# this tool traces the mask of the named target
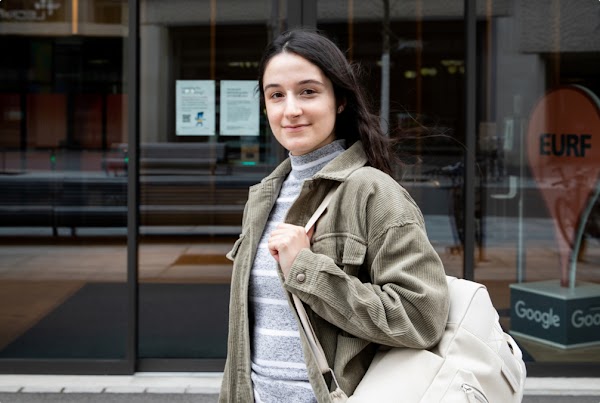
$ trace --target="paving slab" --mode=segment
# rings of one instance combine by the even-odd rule
[[[210,395],[170,394],[129,394],[113,394],[105,393],[83,394],[47,393],[0,393],[0,403],[163,403],[167,402],[172,403],[214,403],[218,402],[218,395],[214,394]]]

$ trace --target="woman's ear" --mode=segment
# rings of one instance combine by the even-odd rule
[[[337,113],[340,114],[345,109],[346,105],[346,101],[344,98],[342,101],[338,103]]]

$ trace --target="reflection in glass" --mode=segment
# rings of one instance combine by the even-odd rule
[[[380,111],[381,123],[392,137],[400,139],[399,153],[406,166],[397,168],[399,181],[410,192],[424,213],[430,239],[442,257],[449,274],[462,276],[463,222],[463,171],[464,118],[463,114],[464,58],[462,4],[417,1],[396,3],[388,2],[324,1],[318,3],[318,27],[335,40],[359,69],[362,80],[366,83],[374,109]]]
[[[232,265],[225,257],[241,230],[242,215],[250,186],[259,182],[284,157],[281,149],[274,144],[256,92],[258,62],[263,49],[278,27],[283,12],[278,1],[257,0],[241,8],[231,1],[211,2],[210,7],[203,3],[141,2],[141,54],[140,73],[141,83],[140,204],[141,228],[139,275],[139,358],[224,359],[226,351],[229,287]],[[117,176],[123,172],[117,168]]]
[[[126,352],[127,308],[126,277],[126,178],[107,175],[104,164],[112,143],[121,142],[127,137],[126,124],[123,44],[126,39],[126,18],[109,18],[100,11],[107,2],[4,2],[0,4],[0,18],[3,30],[0,36],[0,52],[5,56],[0,61],[0,235],[0,364],[2,359],[124,359]],[[111,7],[126,17],[127,1],[111,1]]]
[[[564,178],[565,165],[548,174],[550,185],[538,183],[531,170],[531,158],[527,157],[528,129],[534,105],[549,91],[571,85],[583,87],[597,99],[600,93],[599,79],[600,63],[596,3],[574,8],[569,2],[558,0],[549,5],[540,1],[521,1],[483,0],[477,2],[477,72],[464,71],[463,4],[434,1],[394,2],[384,2],[318,1],[319,27],[345,48],[349,58],[359,64],[370,87],[372,101],[380,110],[391,136],[404,136],[401,150],[408,163],[418,157],[419,163],[406,167],[400,182],[409,190],[423,210],[429,235],[443,260],[449,274],[462,276],[465,214],[475,214],[475,279],[486,284],[507,330],[515,311],[511,304],[511,286],[546,281],[558,283],[561,276],[561,260],[557,238],[574,239],[576,229],[582,229],[581,246],[576,252],[572,241],[562,261],[577,262],[576,278],[578,287],[590,282],[593,289],[600,281],[599,270],[598,202],[593,201],[600,180],[595,173],[586,175],[587,189],[584,204],[589,212],[567,221],[568,212],[581,189],[575,184],[576,178]],[[529,338],[519,338],[528,360],[542,362],[599,362],[598,348],[593,345],[567,349]],[[463,74],[477,74],[477,149],[465,151]],[[556,131],[544,132],[549,136],[561,136],[574,147],[588,134],[596,132],[597,118],[578,119],[579,128],[563,127],[570,113],[550,113],[550,118],[558,122]],[[463,210],[464,152],[476,152],[476,209],[472,212]],[[543,195],[549,185],[562,201],[560,208],[546,208]],[[582,339],[587,330],[600,334],[598,327],[574,332]],[[540,152],[539,140],[529,149]],[[558,233],[568,227],[569,234]]]
[[[530,362],[597,362],[600,358],[600,340],[589,335],[598,334],[599,327],[588,326],[578,326],[575,313],[580,309],[583,315],[600,300],[600,259],[597,226],[597,204],[594,200],[594,192],[598,184],[597,168],[599,159],[591,152],[586,156],[580,147],[588,142],[587,134],[598,132],[598,103],[591,101],[592,114],[585,115],[586,106],[573,97],[554,103],[555,95],[585,92],[597,99],[599,93],[600,42],[596,41],[597,21],[587,16],[598,15],[597,3],[574,8],[566,1],[556,0],[550,5],[536,1],[519,1],[513,2],[487,1],[483,19],[479,24],[481,65],[479,100],[478,161],[484,225],[485,259],[476,265],[476,280],[486,283],[500,312],[506,312],[503,322],[515,335]],[[538,311],[560,319],[546,324],[534,317]],[[503,4],[504,12],[496,12],[489,5]],[[581,247],[577,249],[575,239],[581,239]],[[569,271],[577,281],[569,281]],[[589,214],[584,214],[585,206],[589,206]]]

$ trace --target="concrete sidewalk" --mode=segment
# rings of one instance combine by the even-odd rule
[[[0,375],[0,403],[32,403],[36,402],[79,403],[121,402],[140,403],[170,402],[177,403],[200,403],[217,402],[222,373],[138,373],[131,376],[74,376],[52,375]],[[550,402],[555,403],[569,402],[600,403],[600,378],[527,378],[523,402],[530,403]]]
[[[218,401],[218,395],[197,395],[156,394],[152,395],[146,394],[69,394],[4,394],[0,393],[0,402],[5,403],[125,403],[214,403]],[[597,396],[525,396],[522,403],[597,403],[600,401]],[[281,402],[284,403],[294,403],[292,402]]]

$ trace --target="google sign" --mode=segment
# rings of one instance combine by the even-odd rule
[[[527,308],[525,302],[519,299],[515,306],[515,312],[517,316],[521,318],[525,318],[529,320],[537,323],[541,323],[542,328],[547,329],[552,326],[559,327],[560,325],[560,317],[554,313],[552,307],[548,312],[543,312],[539,310],[535,310],[531,308]]]
[[[560,327],[560,317],[556,314],[552,308],[545,312],[527,307],[525,301],[519,300],[515,305],[515,312],[518,317],[526,319],[541,324],[542,328],[547,329],[553,326],[556,327]],[[600,308],[592,308],[587,311],[578,309],[573,312],[571,316],[571,325],[576,328],[600,326]]]
[[[600,344],[600,284],[580,282],[576,288],[561,287],[558,281],[543,281],[529,283],[511,284],[511,328],[510,332],[517,336],[527,338],[561,348],[568,348]]]
[[[577,310],[573,312],[571,319],[572,325],[576,328],[600,326],[600,308],[593,308],[587,313],[581,310]],[[591,312],[595,310],[597,312]]]

